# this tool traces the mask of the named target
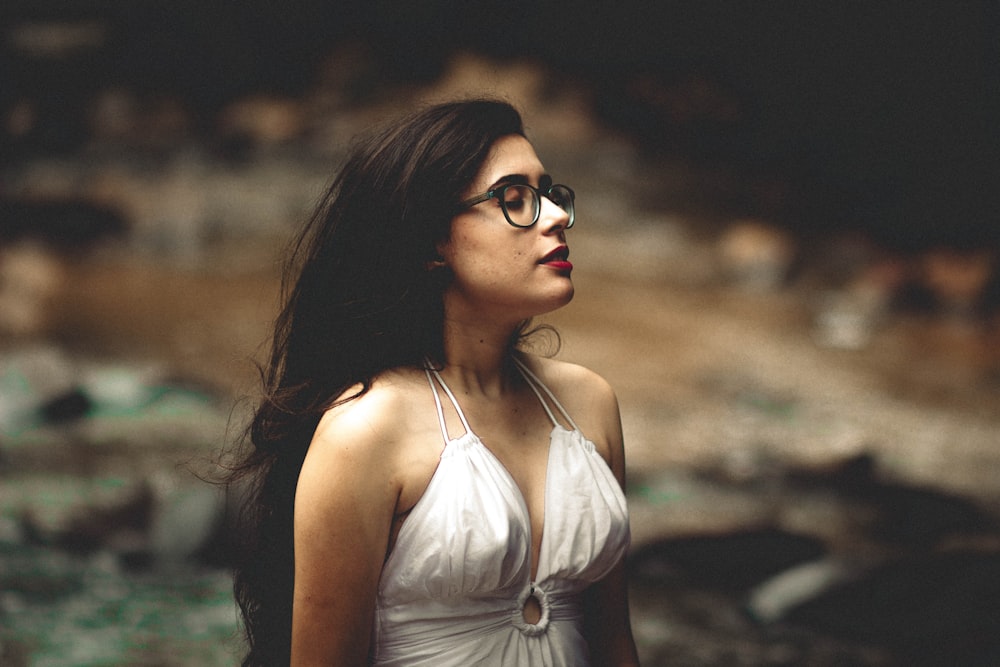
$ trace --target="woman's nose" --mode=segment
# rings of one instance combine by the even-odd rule
[[[543,227],[546,233],[549,233],[566,229],[569,222],[569,213],[556,204],[546,196],[541,198],[541,209],[539,217],[539,225]]]

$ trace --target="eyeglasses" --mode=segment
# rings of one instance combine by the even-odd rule
[[[566,212],[569,218],[565,228],[571,228],[575,221],[575,193],[568,186],[556,184],[540,189],[527,184],[507,184],[466,200],[459,204],[459,209],[464,210],[496,197],[508,223],[514,227],[523,228],[531,227],[539,220],[541,209],[541,197],[546,197]]]

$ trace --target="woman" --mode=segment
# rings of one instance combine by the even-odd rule
[[[277,323],[263,401],[250,428],[251,452],[240,469],[255,479],[248,506],[252,537],[237,568],[236,588],[251,649],[244,665],[573,665],[637,665],[629,623],[622,561],[628,541],[621,428],[616,398],[605,381],[582,367],[534,356],[520,350],[530,318],[565,305],[574,296],[565,233],[575,220],[572,190],[553,184],[526,138],[517,111],[504,102],[477,100],[430,106],[357,146],[296,246],[295,279]]]

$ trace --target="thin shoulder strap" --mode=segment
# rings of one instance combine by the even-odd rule
[[[471,433],[471,428],[455,397],[452,392],[438,372],[426,365],[425,370],[429,383],[431,387],[437,410],[443,438],[444,438],[446,445],[450,440],[444,416],[442,404],[438,392],[435,381],[441,386],[451,401],[464,427],[466,433]]]
[[[443,438],[446,446],[448,445],[449,439],[446,425],[444,417],[442,404],[429,369],[425,369],[425,373],[428,379],[438,414],[441,432]]]
[[[514,357],[514,361],[526,381],[538,398],[554,425],[559,425],[554,415],[539,390],[540,387],[575,431],[580,429],[572,418],[548,387],[518,358]]]

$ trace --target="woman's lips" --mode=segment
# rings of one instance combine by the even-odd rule
[[[573,265],[571,262],[564,260],[556,260],[556,261],[543,262],[544,265],[557,270],[564,271],[570,271],[573,269]]]
[[[568,261],[569,250],[567,246],[559,246],[544,257],[540,263],[557,270],[562,271],[571,271],[573,267],[572,263]]]

